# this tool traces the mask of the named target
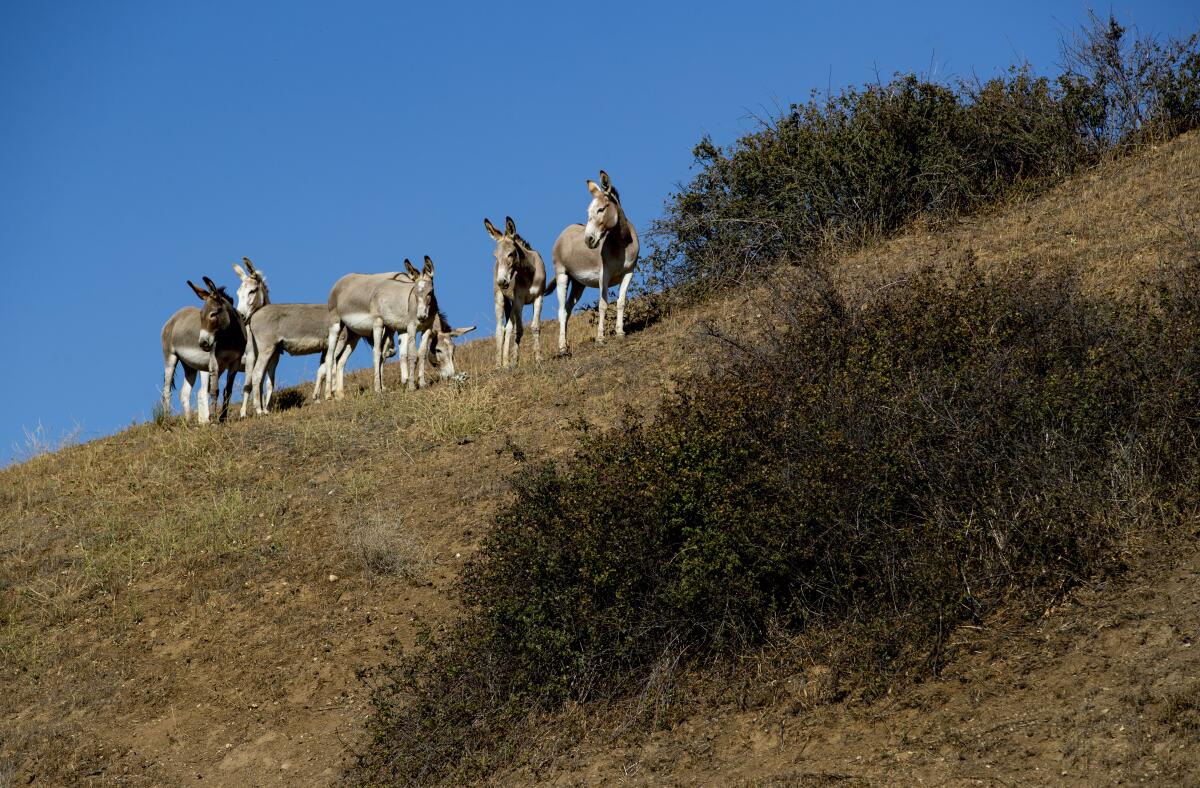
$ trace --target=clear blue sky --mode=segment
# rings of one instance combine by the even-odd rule
[[[608,169],[635,224],[646,227],[675,183],[689,177],[690,150],[704,132],[725,144],[754,126],[749,116],[806,97],[811,89],[856,84],[903,69],[943,76],[990,75],[1022,58],[1053,72],[1059,37],[1084,18],[1087,6],[1077,2],[802,3],[798,2],[465,4],[374,2],[4,2],[0,2],[0,301],[6,342],[0,385],[0,465],[23,443],[23,429],[42,425],[52,439],[79,425],[87,439],[149,417],[161,383],[160,326],[177,307],[195,302],[184,281],[205,275],[234,286],[231,264],[246,254],[267,273],[274,301],[321,302],[343,272],[397,269],[404,257],[436,260],[438,297],[454,325],[479,324],[479,336],[492,333],[491,245],[480,220],[510,215],[545,256],[562,226],[585,218],[585,179]],[[1111,8],[1146,32],[1177,35],[1200,27],[1200,7],[1191,2],[1121,0]],[[292,383],[316,368],[313,357],[282,361],[281,380]]]

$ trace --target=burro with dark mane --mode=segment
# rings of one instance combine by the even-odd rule
[[[588,286],[600,289],[598,311],[597,342],[603,344],[605,337],[605,318],[608,301],[608,288],[619,284],[615,332],[616,336],[624,336],[624,311],[628,289],[639,257],[639,243],[636,231],[622,208],[619,195],[606,172],[601,169],[599,184],[588,179],[587,187],[592,196],[587,212],[587,224],[572,224],[563,230],[554,244],[552,258],[558,289],[559,311],[559,351],[564,354],[568,352],[566,329],[569,315]]]
[[[532,332],[536,359],[542,361],[540,341],[540,318],[543,298],[555,289],[555,279],[547,280],[546,269],[542,258],[518,232],[512,217],[506,217],[504,232],[499,230],[485,217],[484,228],[495,241],[493,279],[496,321],[496,367],[517,366],[520,346],[524,335],[523,310],[526,304],[533,304]]]
[[[228,372],[220,417],[226,416],[235,377],[240,367],[246,346],[246,338],[242,321],[231,298],[208,277],[202,277],[207,289],[198,286],[188,280],[187,284],[204,303],[201,308],[185,307],[177,311],[165,324],[162,331],[162,342],[164,362],[164,383],[162,395],[163,413],[170,413],[170,394],[176,365],[181,361],[184,368],[184,379],[180,389],[180,399],[185,419],[191,418],[190,396],[198,372],[201,377],[201,390],[197,395],[198,423],[208,423],[211,405],[218,395],[219,379],[222,372]]]

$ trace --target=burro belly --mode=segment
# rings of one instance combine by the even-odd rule
[[[374,318],[370,313],[364,312],[352,312],[352,313],[340,315],[341,321],[350,331],[361,336],[369,336],[373,334]]]
[[[601,288],[601,271],[598,269],[590,269],[588,270],[571,272],[571,277],[585,286],[592,288]],[[627,270],[619,268],[613,271],[606,286],[611,287],[619,284]]]
[[[176,351],[179,358],[188,366],[194,369],[207,370],[209,362],[209,354],[198,349],[190,348],[181,348]]]

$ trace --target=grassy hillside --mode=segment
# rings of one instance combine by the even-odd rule
[[[423,392],[354,393],[343,403],[297,406],[268,417],[201,429],[168,420],[38,458],[0,472],[0,669],[7,690],[0,702],[0,776],[57,783],[127,784],[296,784],[338,779],[350,753],[362,745],[368,688],[355,674],[382,661],[390,641],[411,645],[427,627],[438,632],[458,614],[449,590],[509,493],[505,479],[534,460],[569,456],[583,424],[615,426],[630,409],[652,415],[676,376],[702,369],[706,355],[724,349],[700,327],[707,319],[734,333],[752,326],[769,291],[745,290],[687,309],[601,348],[589,343],[586,317],[575,321],[575,355],[510,373],[491,370],[492,345],[477,340],[461,355],[472,382],[461,390],[444,385]],[[1200,138],[1193,134],[1087,173],[1037,200],[1020,202],[937,233],[917,231],[849,257],[839,267],[846,289],[930,262],[953,266],[965,258],[997,271],[1014,264],[1077,270],[1096,291],[1121,290],[1196,253],[1200,222]],[[561,774],[616,780],[619,763],[598,752],[590,769]]]

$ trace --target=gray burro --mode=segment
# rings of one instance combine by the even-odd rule
[[[405,260],[406,272],[385,274],[350,274],[337,281],[329,294],[327,318],[329,349],[326,354],[327,379],[335,384],[326,388],[326,396],[344,397],[344,372],[346,356],[339,336],[344,329],[349,337],[371,337],[373,344],[374,390],[383,391],[382,368],[386,338],[390,331],[399,334],[402,381],[410,389],[427,384],[425,371],[428,357],[432,352],[440,378],[453,377],[453,339],[475,328],[452,329],[438,308],[433,282],[434,263],[427,255],[423,268],[418,271],[409,260]],[[415,376],[407,345],[418,332],[422,333]]]
[[[624,310],[628,288],[636,267],[639,253],[639,243],[636,231],[622,209],[619,195],[605,171],[600,170],[600,184],[587,180],[587,187],[593,198],[588,207],[586,225],[572,224],[561,232],[552,249],[552,260],[557,281],[559,305],[559,353],[568,353],[566,328],[569,315],[587,287],[599,288],[597,343],[603,343],[605,338],[605,316],[608,303],[608,288],[619,283],[615,332],[617,336],[624,336]]]
[[[227,410],[236,374],[240,367],[246,342],[242,321],[229,296],[206,276],[202,278],[207,289],[198,286],[188,280],[188,284],[203,304],[202,308],[184,307],[169,318],[162,330],[162,347],[164,362],[164,382],[162,394],[162,411],[169,414],[171,389],[176,365],[182,361],[185,377],[179,392],[185,420],[191,416],[190,402],[193,385],[199,372],[201,388],[197,395],[198,423],[209,423],[211,405],[217,396],[220,374],[228,372],[221,415]]]
[[[543,298],[555,289],[555,279],[547,280],[546,271],[542,257],[527,241],[518,234],[514,220],[506,216],[504,233],[500,231],[485,217],[484,228],[496,242],[494,250],[493,285],[496,315],[496,364],[499,368],[510,364],[516,367],[524,329],[522,315],[525,304],[533,304],[532,332],[536,359],[542,361],[540,338],[540,318]]]

